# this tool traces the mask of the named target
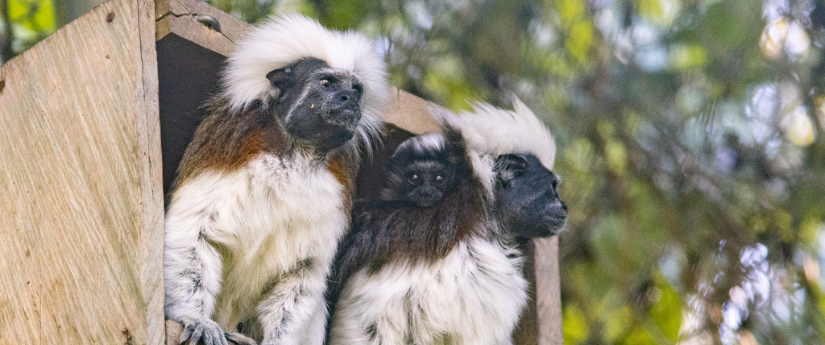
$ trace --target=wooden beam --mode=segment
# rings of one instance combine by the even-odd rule
[[[558,244],[558,236],[532,240],[535,267],[534,276],[536,288],[536,297],[534,301],[538,321],[535,328],[537,333],[537,345],[563,345],[562,310],[560,292]]]
[[[159,117],[159,97],[158,66],[156,46],[155,4],[153,0],[130,1],[136,8],[137,15],[138,45],[139,53],[133,56],[137,69],[137,75],[141,77],[135,84],[135,101],[136,108],[135,127],[139,184],[141,202],[139,210],[143,222],[141,232],[141,273],[143,277],[141,281],[141,289],[146,312],[146,344],[165,344],[165,314],[164,310],[165,292],[163,281],[163,261],[165,238],[164,222],[165,212],[162,184],[162,159]]]
[[[525,309],[513,336],[514,344],[563,345],[562,313],[560,295],[558,249],[558,236],[549,238],[533,239],[528,245],[524,272],[530,283],[530,289],[529,293],[531,301]]]
[[[3,168],[0,184],[0,260],[0,344],[161,344],[163,340],[163,306],[161,260],[163,241],[163,209],[159,180],[156,84],[152,82],[154,71],[154,1],[113,0],[95,8],[0,68],[0,153]]]
[[[235,44],[250,25],[227,13],[219,10],[202,1],[192,0],[156,0],[157,41],[168,35],[173,34],[225,56],[234,51]],[[216,27],[212,23],[218,23]]]

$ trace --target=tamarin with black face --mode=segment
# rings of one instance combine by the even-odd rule
[[[328,344],[511,344],[510,336],[527,301],[527,283],[522,273],[521,238],[554,234],[563,226],[567,208],[558,198],[555,175],[543,165],[538,155],[551,163],[555,149],[549,133],[530,111],[517,106],[515,113],[498,109],[488,120],[517,133],[525,129],[522,125],[539,125],[541,129],[529,131],[536,146],[516,146],[505,143],[487,146],[475,136],[485,136],[484,127],[475,127],[471,121],[460,121],[453,115],[438,109],[444,134],[413,138],[394,155],[387,168],[388,182],[381,200],[363,203],[354,209],[352,233],[343,241],[337,258],[328,297],[332,308]],[[418,171],[419,161],[430,167],[428,156],[450,157],[431,160],[454,170],[451,189],[439,198],[427,198],[424,204],[417,201],[422,198],[407,194],[417,187],[408,181]],[[531,224],[532,220],[553,220],[550,224]],[[530,116],[536,121],[512,121]],[[531,142],[519,137],[519,143]]]
[[[360,33],[330,31],[309,18],[293,15],[278,18],[251,30],[229,58],[219,91],[206,105],[206,115],[184,155],[167,209],[164,268],[166,318],[184,323],[181,342],[223,345],[229,341],[245,344],[323,344],[327,311],[324,300],[327,276],[339,242],[349,226],[359,148],[369,147],[378,134],[388,93],[385,65],[374,44]]]
[[[556,235],[564,228],[567,216],[567,206],[560,198],[558,189],[562,178],[552,171],[556,150],[554,139],[543,122],[517,97],[512,97],[513,110],[506,110],[484,103],[476,103],[472,110],[458,114],[462,124],[462,131],[469,150],[483,153],[495,157],[496,182],[495,187],[495,217],[509,233],[514,234],[521,243],[526,239]]]
[[[406,201],[419,207],[427,207],[434,206],[446,195],[453,191],[457,184],[457,166],[462,157],[463,152],[453,143],[448,143],[443,135],[439,133],[429,133],[410,138],[400,144],[383,169],[384,173],[380,199],[387,201]]]

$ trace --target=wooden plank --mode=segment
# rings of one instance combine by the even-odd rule
[[[147,1],[113,0],[99,6],[0,68],[0,83],[5,85],[0,94],[0,160],[4,166],[0,188],[0,265],[0,344],[161,344],[162,334],[147,336],[147,330],[162,333],[157,324],[162,315],[162,288],[159,271],[158,247],[162,248],[162,205],[159,201],[158,166],[150,161],[158,156],[156,132],[152,134],[154,108],[151,82],[152,65],[143,54],[152,54],[143,42],[154,36],[152,3]],[[142,33],[137,27],[145,24],[149,24]]]
[[[249,25],[241,20],[225,12],[219,10],[202,1],[194,0],[156,0],[157,8],[156,19],[158,23],[157,28],[157,40],[161,39],[167,35],[173,33],[194,43],[208,48],[213,51],[225,56],[234,50],[235,42],[241,38]],[[219,23],[217,27],[208,25],[203,23],[214,23],[210,20]]]
[[[140,0],[132,2],[137,8],[137,19],[135,26],[138,30],[139,53],[134,56],[138,70],[135,88],[136,122],[137,157],[141,203],[140,212],[143,223],[140,229],[142,235],[141,248],[142,252],[141,289],[146,312],[146,331],[147,344],[165,344],[165,321],[164,304],[165,294],[163,282],[163,259],[165,239],[164,220],[164,196],[162,186],[162,158],[160,137],[158,63],[155,41],[156,33],[154,0]]]
[[[385,115],[385,121],[407,131],[418,134],[441,131],[436,122],[431,116],[429,110],[434,105],[418,97],[396,88],[392,88],[391,93],[390,104],[388,107],[388,111]]]
[[[558,236],[549,238],[532,239],[528,244],[527,255],[524,269],[525,275],[529,281],[529,294],[531,301],[525,309],[513,334],[514,344],[563,345],[562,321],[559,278],[558,253]]]
[[[245,32],[249,24],[238,18],[230,14],[213,7],[201,0],[156,0],[156,22],[164,18],[170,16],[178,17],[197,16],[207,15],[216,18],[221,24],[222,29],[221,31],[229,39],[234,42],[238,40]]]
[[[535,303],[537,323],[535,329],[537,333],[537,345],[563,345],[562,308],[560,296],[558,241],[558,235],[548,238],[533,239],[532,244],[534,249],[533,258],[535,262],[534,274],[536,290]]]

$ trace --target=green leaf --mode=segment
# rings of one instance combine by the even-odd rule
[[[576,344],[582,342],[586,339],[589,332],[589,326],[582,311],[574,305],[569,305],[564,308],[563,315],[563,332],[564,342],[568,344]]]
[[[9,18],[13,24],[18,25],[28,30],[36,32],[42,37],[54,31],[56,23],[55,18],[55,13],[52,1],[48,0],[8,0]]]

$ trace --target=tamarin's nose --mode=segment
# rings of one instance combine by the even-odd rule
[[[351,90],[343,90],[345,91],[340,91],[336,94],[335,98],[338,106],[351,106],[356,105],[359,100],[359,95]]]

